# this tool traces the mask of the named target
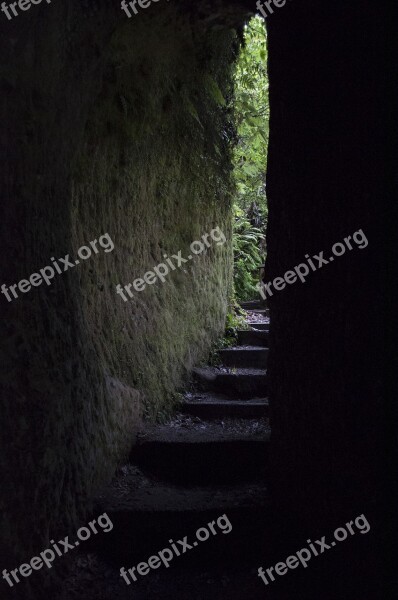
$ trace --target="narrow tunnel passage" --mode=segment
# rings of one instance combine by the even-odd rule
[[[381,211],[374,199],[381,197],[385,165],[381,110],[384,100],[379,74],[384,41],[383,11],[340,0],[327,5],[311,0],[290,3],[274,0],[266,18],[268,35],[270,128],[267,174],[268,221],[265,278],[271,325],[264,304],[245,306],[263,322],[238,330],[238,342],[245,350],[224,349],[219,354],[224,367],[205,364],[216,340],[223,336],[233,290],[233,141],[236,133],[229,105],[233,88],[232,71],[241,47],[244,26],[263,5],[247,0],[137,2],[130,17],[118,2],[99,0],[33,4],[20,0],[10,19],[1,7],[2,104],[1,305],[1,400],[2,404],[0,598],[74,600],[143,598],[281,599],[394,598],[395,581],[387,571],[383,553],[388,536],[395,447],[391,444],[384,390],[383,270],[380,256],[384,243]],[[289,556],[343,527],[348,537],[323,556],[311,555],[310,568],[285,567]],[[195,381],[180,416],[172,418],[192,375]],[[292,284],[287,275],[305,262],[307,273]],[[317,256],[326,260],[315,272],[306,258]]]

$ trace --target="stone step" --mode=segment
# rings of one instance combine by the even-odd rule
[[[206,368],[197,368],[193,370],[194,377],[201,391],[211,391],[222,394],[231,398],[241,399],[252,398],[264,398],[267,394],[267,379],[266,370],[259,369],[237,368],[208,367]]]
[[[261,308],[251,309],[250,309],[254,314],[258,314],[259,316],[266,317],[268,318],[270,315],[270,310],[268,309],[263,308],[259,307]]]
[[[127,465],[121,469],[111,484],[99,494],[94,503],[94,515],[106,513],[114,525],[112,531],[92,537],[86,544],[91,544],[94,550],[116,561],[118,568],[123,565],[128,569],[164,549],[172,547],[169,540],[177,542],[185,537],[192,548],[172,561],[184,566],[184,561],[222,561],[233,556],[244,560],[264,550],[267,543],[264,526],[267,519],[268,495],[265,483],[242,483],[225,486],[210,486],[182,487],[148,478],[140,469],[132,465]],[[195,544],[197,530],[204,527],[210,531],[208,524],[213,522],[216,535],[211,534],[208,540]],[[221,532],[230,530],[229,522],[232,527],[228,534]],[[219,519],[225,514],[228,519]]]
[[[240,303],[241,308],[245,310],[248,310],[259,309],[263,308],[260,301],[258,300],[254,300],[250,301],[247,301]]]
[[[225,349],[219,351],[219,355],[224,366],[243,368],[247,367],[257,369],[264,369],[266,368],[269,349],[255,346],[239,346],[231,348]]]
[[[266,330],[244,330],[238,331],[238,344],[240,345],[247,346],[268,347],[269,332]]]
[[[231,400],[221,395],[213,394],[203,393],[201,394],[190,394],[180,408],[181,412],[204,419],[217,419],[229,417],[248,419],[258,419],[268,416],[269,403],[267,398],[262,399],[244,400]]]
[[[269,331],[270,325],[270,323],[268,322],[253,322],[249,324],[254,330],[262,330]]]
[[[218,422],[195,420],[185,417],[185,419],[176,418],[175,425],[168,425],[147,426],[145,432],[140,435],[138,443],[133,447],[130,458],[131,462],[158,479],[180,483],[198,485],[216,483],[221,485],[236,482],[255,481],[262,480],[266,475],[270,432],[268,422],[255,419],[242,421],[237,419],[228,419]]]

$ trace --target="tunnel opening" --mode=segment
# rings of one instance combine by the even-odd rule
[[[266,178],[270,112],[269,111],[267,57],[267,37],[265,21],[256,15],[244,26],[243,41],[236,64],[234,82],[235,91],[234,98],[234,109],[236,117],[237,138],[233,152],[233,177],[236,187],[233,206],[234,216],[233,236],[234,254],[234,286],[237,302],[256,300],[259,296],[258,287],[266,257],[266,231],[268,212],[266,193]]]

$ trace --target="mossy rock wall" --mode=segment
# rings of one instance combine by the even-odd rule
[[[1,470],[3,483],[0,501],[3,567],[12,569],[47,547],[49,539],[67,535],[84,516],[87,500],[106,481],[129,452],[142,416],[161,417],[171,410],[176,393],[194,364],[206,357],[211,344],[222,332],[232,276],[230,166],[227,148],[232,131],[223,100],[230,92],[230,71],[236,48],[236,33],[232,27],[209,26],[192,11],[177,10],[177,5],[159,4],[130,21],[120,15],[119,4],[69,2],[35,7],[11,22],[2,41],[2,92],[4,115],[4,174],[0,226],[4,245],[0,260],[2,284],[12,285],[68,253],[75,259],[78,248],[108,232],[116,248],[110,253],[102,252],[53,279],[52,286],[41,285],[9,303],[2,295],[2,426]],[[207,252],[170,274],[165,283],[153,285],[126,304],[116,293],[115,285],[131,283],[163,260],[163,254],[188,256],[190,243],[219,226],[228,240],[223,246],[212,245]]]
[[[173,8],[159,17],[160,25],[154,28],[153,19],[145,18],[129,23],[114,35],[108,49],[103,83],[90,109],[82,146],[75,161],[73,204],[74,247],[107,230],[115,244],[115,250],[100,261],[87,262],[79,272],[88,333],[101,361],[114,376],[143,391],[146,413],[155,417],[170,408],[176,387],[196,362],[205,356],[214,337],[222,334],[231,282],[231,254],[230,171],[227,146],[228,118],[222,104],[222,93],[227,94],[234,36],[232,32],[218,32],[205,36],[191,28],[180,29]],[[131,288],[135,298],[126,303],[116,292],[116,285],[130,283],[180,251],[183,258],[192,255],[189,245],[219,226],[229,243],[218,244],[209,237],[209,249],[170,273],[164,283],[158,282],[139,293]]]

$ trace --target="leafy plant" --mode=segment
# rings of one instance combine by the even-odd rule
[[[263,232],[263,228],[253,226],[245,211],[235,206],[235,215],[233,240],[234,258],[234,284],[236,297],[238,301],[242,301],[251,299],[259,295],[255,285],[258,281],[258,272],[263,260],[260,248],[265,237]]]
[[[244,44],[237,63],[235,75],[235,88],[234,109],[238,138],[233,157],[234,163],[234,176],[236,187],[236,202],[242,208],[248,208],[251,203],[255,201],[266,211],[265,179],[267,164],[267,155],[269,131],[269,112],[267,58],[267,35],[263,20],[258,17],[253,17],[245,28],[244,37]]]
[[[258,296],[256,285],[258,281],[259,268],[264,261],[265,253],[265,230],[268,214],[265,189],[269,127],[268,80],[267,69],[267,36],[263,19],[255,17],[245,26],[243,46],[236,67],[235,77],[234,110],[237,139],[233,152],[235,192],[234,205],[235,210],[233,235],[234,251],[234,283],[236,299],[240,301],[252,299]]]
[[[216,341],[213,345],[211,349],[209,358],[206,364],[210,364],[212,366],[217,366],[221,364],[221,359],[219,354],[219,350],[233,346],[237,344],[238,330],[248,329],[248,325],[244,317],[244,313],[236,302],[232,301],[230,309],[226,317],[226,321],[224,337]]]
[[[248,329],[247,323],[244,317],[244,313],[240,307],[237,305],[232,307],[232,311],[227,314],[226,322],[225,339],[227,340],[227,344],[231,345],[236,342],[237,338],[237,334],[238,330]]]

